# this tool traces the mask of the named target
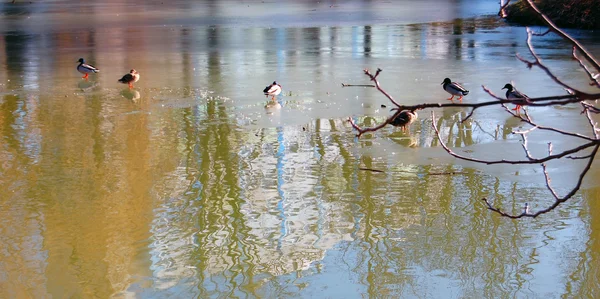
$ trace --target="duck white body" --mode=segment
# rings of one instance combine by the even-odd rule
[[[99,69],[89,64],[86,64],[83,58],[81,58],[78,60],[79,64],[77,67],[77,71],[85,75],[84,76],[83,78],[87,79],[88,78],[90,73],[98,73],[99,71]]]
[[[270,85],[266,86],[264,90],[263,91],[264,93],[267,97],[270,96],[274,97],[280,94],[282,90],[282,87],[275,81]]]

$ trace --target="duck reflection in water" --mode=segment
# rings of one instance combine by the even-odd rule
[[[419,146],[419,140],[417,136],[409,135],[408,135],[401,131],[396,131],[387,136],[395,143],[401,145],[401,146],[414,148]]]
[[[92,82],[85,80],[87,81],[79,81],[76,86],[84,92],[88,92],[96,88],[98,84],[98,83],[94,81]]]
[[[139,91],[132,89],[123,89],[120,94],[124,97],[134,102],[137,102],[141,97],[141,95]]]
[[[282,107],[282,105],[280,101],[276,100],[273,98],[268,101],[264,107],[268,115],[269,114],[273,114],[277,112],[279,112]]]

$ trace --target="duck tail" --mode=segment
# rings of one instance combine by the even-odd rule
[[[468,92],[470,91],[466,90],[462,92],[464,96],[468,95],[470,93]]]

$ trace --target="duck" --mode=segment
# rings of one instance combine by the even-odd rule
[[[512,84],[508,83],[501,89],[507,89],[506,94],[506,99],[509,100],[514,101],[516,107],[511,110],[516,111],[516,113],[520,113],[520,110],[522,106],[519,103],[529,102],[529,97],[515,89]]]
[[[85,75],[82,78],[87,80],[89,76],[90,73],[98,73],[100,70],[97,68],[89,64],[86,64],[84,59],[82,58],[81,58],[76,62],[79,62],[79,65],[77,67],[77,71]]]
[[[133,83],[137,82],[140,78],[140,76],[138,72],[134,69],[131,69],[129,73],[125,75],[120,79],[117,81],[127,85],[128,83],[129,87],[129,88],[133,88]]]
[[[273,97],[273,98],[281,93],[282,89],[281,85],[279,84],[275,81],[273,81],[273,83],[265,87],[263,91],[264,93],[267,97],[269,96]]]
[[[416,110],[402,110],[399,115],[390,122],[390,124],[396,127],[401,127],[402,131],[405,131],[408,126],[418,118],[418,114],[417,114]]]
[[[451,94],[452,96],[446,100],[453,100],[454,96],[460,96],[458,100],[462,102],[463,95],[464,96],[468,95],[469,91],[459,84],[460,83],[452,82],[450,78],[445,78],[443,82],[441,84],[443,85],[443,89],[447,92]]]

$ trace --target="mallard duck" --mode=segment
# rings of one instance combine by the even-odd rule
[[[446,100],[451,100],[456,96],[460,96],[458,100],[462,102],[462,97],[468,95],[469,91],[459,84],[460,83],[452,82],[449,78],[445,78],[443,82],[441,84],[443,85],[443,89],[447,92],[451,94],[452,96]]]
[[[263,89],[264,94],[268,97],[269,96],[273,97],[273,98],[281,93],[282,89],[281,85],[280,85],[275,81],[270,85],[266,86],[264,90]]]
[[[514,101],[516,107],[512,109],[518,113],[520,113],[520,110],[522,106],[521,103],[524,103],[529,102],[529,97],[526,95],[518,91],[510,84],[506,84],[502,89],[507,89],[506,94],[506,99],[509,100]]]
[[[98,73],[99,71],[99,69],[98,69],[93,66],[89,64],[86,64],[83,58],[81,58],[78,60],[79,64],[77,67],[77,71],[85,75],[81,78],[88,79],[90,73]]]
[[[419,117],[416,111],[406,110],[404,110],[400,112],[400,113],[397,117],[390,122],[390,124],[397,127],[401,127],[402,131],[405,131],[408,126]]]
[[[118,82],[120,82],[124,84],[128,84],[129,86],[129,88],[133,88],[133,83],[137,82],[140,78],[140,76],[138,72],[134,69],[131,69],[129,74],[124,75],[121,79],[118,80]]]

